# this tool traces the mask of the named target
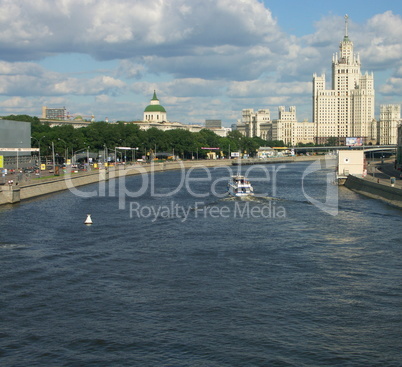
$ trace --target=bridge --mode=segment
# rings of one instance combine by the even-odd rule
[[[367,145],[363,146],[335,146],[313,147],[302,147],[288,148],[290,149],[294,149],[295,153],[303,153],[312,152],[321,153],[339,150],[364,150],[366,156],[370,156],[370,154],[377,157],[379,156],[384,157],[388,157],[391,155],[395,154],[397,149],[397,145]]]

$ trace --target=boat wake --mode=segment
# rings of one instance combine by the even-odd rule
[[[238,197],[234,197],[230,196],[223,199],[222,200],[227,202],[228,201],[232,201],[236,202],[243,201],[247,201],[252,202],[258,204],[262,204],[273,201],[278,202],[287,203],[292,204],[290,203],[295,203],[313,205],[310,201],[306,200],[300,200],[288,198],[275,197],[267,196],[261,196],[249,195],[251,196]]]
[[[251,195],[247,195],[245,196],[237,197],[233,196],[229,196],[222,199],[224,201],[248,201],[257,202],[276,201],[283,201],[283,199],[266,196],[259,196]]]
[[[26,245],[21,244],[5,243],[0,243],[0,249],[10,249],[21,248],[25,248],[28,246]]]

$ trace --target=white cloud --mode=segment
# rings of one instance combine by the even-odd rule
[[[15,96],[20,95],[24,96],[49,95],[62,95],[66,94],[81,95],[95,95],[101,93],[117,94],[126,87],[126,83],[118,79],[106,75],[102,75],[85,79],[73,77],[67,77],[61,73],[49,72],[37,65],[32,63],[16,63],[0,62],[0,94],[11,96]]]
[[[122,76],[128,78],[140,78],[146,71],[146,69],[144,65],[136,63],[130,60],[120,60],[119,65],[117,71],[117,75],[121,77]]]
[[[392,77],[387,80],[386,84],[382,85],[379,91],[385,95],[395,95],[399,97],[400,99],[399,103],[401,103],[402,101],[400,97],[402,94],[402,78],[398,78]]]
[[[25,104],[26,100],[21,97],[13,97],[0,102],[0,106],[5,109],[18,107],[19,108],[23,107]]]
[[[190,3],[185,0],[158,1],[104,0],[100,1],[62,0],[46,0],[31,2],[20,0],[0,0],[3,15],[0,19],[0,46],[15,45],[15,51],[19,51],[20,57],[39,57],[43,53],[60,52],[63,48],[71,52],[81,52],[85,50],[100,58],[112,58],[116,55],[136,56],[137,51],[141,51],[142,55],[163,54],[167,49],[176,53],[201,46],[238,45],[258,44],[263,37],[274,38],[278,30],[269,10],[255,0],[232,1],[222,0],[195,0]],[[8,19],[17,19],[11,23]]]
[[[34,63],[27,63],[19,62],[11,63],[3,61],[0,61],[0,76],[7,75],[24,75],[39,76],[41,75],[46,71],[38,65]]]
[[[279,27],[277,20],[263,2],[256,0],[135,0],[39,0],[35,1],[17,0],[0,0],[0,93],[3,97],[2,103],[9,103],[16,97],[22,97],[27,106],[26,97],[38,104],[45,98],[49,100],[54,97],[62,98],[69,109],[97,109],[107,115],[107,108],[124,116],[142,115],[142,103],[148,103],[154,89],[158,90],[175,117],[180,120],[180,113],[187,114],[194,120],[202,120],[203,113],[217,116],[221,107],[223,116],[232,116],[237,109],[239,117],[243,108],[276,108],[275,104],[307,104],[300,109],[311,110],[311,74],[326,72],[329,82],[332,56],[344,35],[344,21],[342,16],[330,15],[316,20],[314,33],[298,37],[284,33]],[[387,82],[376,79],[376,90],[389,96],[400,90],[399,83],[402,73],[402,20],[400,15],[388,11],[374,16],[363,23],[356,23],[350,18],[349,35],[361,57],[362,70],[380,72],[386,69],[391,77]],[[90,55],[85,60],[85,74],[49,70],[39,65],[46,56],[65,55]],[[63,62],[63,57],[57,57],[58,62]],[[113,67],[110,60],[117,60]],[[89,66],[93,57],[93,69]]]
[[[88,80],[84,80],[75,78],[70,78],[66,80],[61,81],[53,85],[53,91],[58,94],[64,94],[87,95],[95,95],[108,92],[112,94],[113,93],[118,93],[119,90],[125,88],[125,83],[120,80],[107,76],[99,76]]]
[[[110,96],[104,94],[100,94],[95,97],[95,101],[98,103],[104,103],[102,104],[109,103],[113,100],[110,97]]]

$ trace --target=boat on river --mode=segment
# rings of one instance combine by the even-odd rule
[[[253,188],[250,182],[245,176],[239,175],[234,175],[229,179],[228,186],[228,191],[230,195],[238,197],[242,197],[247,196],[254,195],[253,190]]]

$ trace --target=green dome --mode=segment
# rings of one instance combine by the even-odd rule
[[[144,112],[166,112],[165,108],[163,106],[159,105],[149,105],[145,108]]]

